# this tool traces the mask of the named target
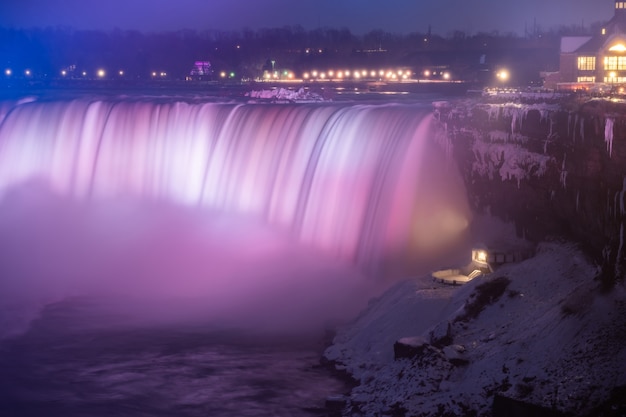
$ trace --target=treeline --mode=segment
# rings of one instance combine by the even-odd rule
[[[210,61],[215,72],[225,71],[237,73],[237,77],[256,77],[268,68],[289,68],[296,71],[307,70],[311,68],[338,65],[419,65],[444,59],[436,56],[453,51],[470,55],[475,62],[483,55],[493,56],[506,51],[531,48],[554,49],[562,32],[554,31],[520,37],[512,34],[480,33],[469,36],[462,32],[454,32],[445,37],[422,33],[414,33],[403,35],[374,31],[358,36],[345,29],[326,28],[308,31],[299,26],[226,32],[182,30],[174,32],[152,33],[116,30],[110,32],[73,30],[69,28],[22,29],[0,28],[0,65],[11,69],[15,77],[27,70],[35,77],[58,77],[64,69],[68,76],[81,76],[84,72],[91,75],[100,67],[112,75],[124,70],[124,76],[130,78],[150,77],[155,72],[174,79],[185,78],[195,61]]]

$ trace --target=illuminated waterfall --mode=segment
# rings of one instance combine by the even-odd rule
[[[96,200],[120,197],[165,201],[255,216],[272,225],[290,231],[304,244],[309,244],[361,265],[375,264],[386,251],[415,246],[411,241],[418,235],[423,241],[436,239],[465,227],[468,212],[464,192],[447,165],[443,154],[430,138],[430,111],[422,105],[291,104],[281,105],[171,102],[143,99],[32,101],[2,107],[0,131],[0,194],[28,181],[42,180],[56,192],[81,200]]]

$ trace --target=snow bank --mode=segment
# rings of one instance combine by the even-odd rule
[[[460,288],[438,287],[426,277],[409,280],[398,284],[377,300],[373,301],[351,326],[341,331],[325,353],[326,358],[336,363],[337,368],[347,370],[360,384],[351,392],[349,408],[359,410],[355,415],[372,416],[401,411],[413,416],[440,415],[490,415],[494,396],[498,394],[576,415],[586,415],[607,398],[612,388],[626,384],[626,328],[623,321],[626,311],[626,291],[621,286],[608,293],[602,293],[595,278],[597,271],[572,244],[543,243],[535,257],[518,264],[505,266],[494,273],[479,278]],[[434,343],[420,357],[393,360],[393,345],[398,339],[420,336]],[[450,336],[446,342],[435,343],[443,335]],[[500,296],[492,291],[499,286]]]
[[[303,102],[316,102],[327,101],[320,95],[311,91],[307,91],[303,88],[296,90],[291,90],[283,88],[278,88],[270,90],[252,90],[244,95],[253,99],[259,99],[273,101]]]

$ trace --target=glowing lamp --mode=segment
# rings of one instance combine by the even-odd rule
[[[450,78],[450,74],[447,72],[446,71],[443,75],[443,77],[445,80],[449,80]]]
[[[62,76],[66,76],[67,75],[67,71],[66,70],[62,70],[61,73]]]
[[[487,262],[487,252],[483,250],[480,250],[476,252],[476,260],[480,262]]]
[[[425,70],[424,72],[424,76],[427,77],[429,77],[431,74],[429,70]]]
[[[99,69],[97,72],[97,76],[101,78],[103,78],[105,75],[105,71],[103,69]]]
[[[496,75],[497,78],[502,81],[506,81],[509,79],[510,75],[508,71],[504,69],[502,70],[500,70]]]
[[[6,69],[5,72],[6,75],[9,76],[12,74],[12,70],[10,69]]]

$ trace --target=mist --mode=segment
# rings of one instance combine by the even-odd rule
[[[113,199],[79,202],[54,194],[44,183],[32,182],[12,189],[0,202],[0,307],[4,317],[0,322],[0,337],[23,331],[44,305],[70,298],[89,298],[91,307],[118,324],[170,324],[195,322],[218,326],[278,331],[306,331],[349,318],[357,312],[372,294],[374,281],[346,263],[334,259],[314,248],[298,243],[286,232],[270,228],[255,218],[179,206],[159,201],[124,199]]]

